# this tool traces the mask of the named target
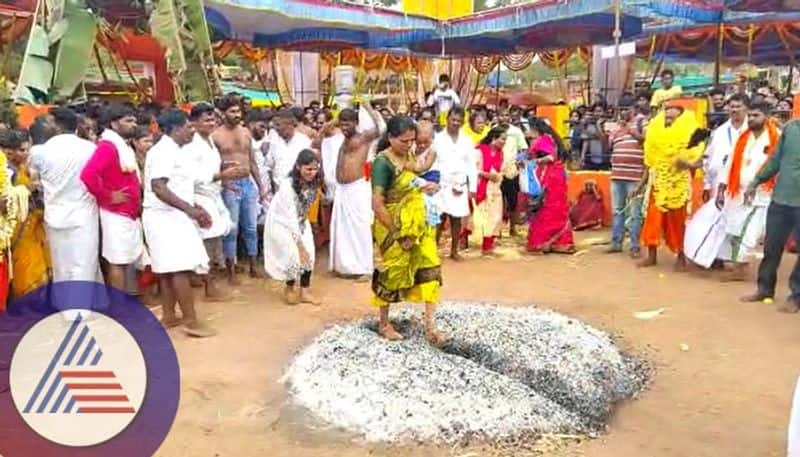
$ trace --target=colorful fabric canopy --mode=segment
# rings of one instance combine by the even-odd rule
[[[800,59],[800,22],[790,23],[775,22],[756,25],[723,25],[721,61],[731,64],[750,63],[757,64],[789,64]],[[640,40],[637,47],[639,55],[658,59],[663,55],[668,58],[680,60],[714,62],[717,56],[719,45],[719,26],[708,26],[676,33],[664,34],[653,38]]]
[[[315,0],[207,0],[206,17],[213,30],[223,39],[244,41],[263,47],[303,50],[326,51],[354,48],[385,50],[409,50],[415,53],[433,55],[465,55],[509,53],[577,46],[581,44],[612,41],[612,33],[615,23],[613,3],[606,0],[549,0],[525,3],[443,22],[385,9]],[[641,34],[641,22],[637,17],[622,15],[623,38]]]
[[[726,6],[732,10],[747,11],[773,12],[788,11],[800,11],[800,1],[794,0],[726,0]]]
[[[434,20],[383,9],[343,4],[336,4],[319,0],[209,0],[205,2],[207,22],[221,38],[248,42],[261,47],[319,51],[352,48],[391,48],[435,36],[439,24]]]

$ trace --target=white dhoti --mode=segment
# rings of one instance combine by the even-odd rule
[[[207,228],[198,228],[202,239],[210,239],[224,236],[229,233],[232,226],[231,217],[229,211],[225,205],[219,192],[214,193],[209,191],[196,189],[194,196],[194,202],[208,213],[212,222],[211,226]]]
[[[721,259],[738,263],[747,263],[754,259],[758,251],[759,244],[765,235],[767,214],[767,206],[755,205],[745,205],[733,200],[724,209],[726,221],[726,238],[719,255]]]
[[[364,179],[360,179],[354,182],[346,184],[337,184],[336,196],[333,202],[331,224],[329,270],[346,275],[370,275],[373,271],[373,244],[371,226],[373,221],[372,196],[370,184]]]
[[[709,268],[719,255],[721,247],[725,241],[726,235],[726,224],[723,212],[718,209],[714,201],[710,200],[698,209],[686,225],[684,241],[684,252],[687,258],[696,264],[704,268]]]
[[[142,227],[140,219],[135,220],[100,208],[100,219],[102,239],[102,255],[111,265],[125,265],[141,262],[145,252]]]
[[[145,208],[142,217],[144,232],[150,254],[153,272],[159,274],[192,271],[198,273],[207,273],[209,257],[199,233],[197,224],[184,213],[174,209],[155,209]]]
[[[469,191],[466,183],[446,182],[442,181],[439,196],[442,206],[442,213],[447,214],[453,217],[465,217],[470,215],[469,204]]]
[[[51,258],[54,282],[67,281],[91,281],[102,282],[102,276],[100,272],[98,251],[99,245],[99,227],[97,219],[93,219],[80,226],[68,228],[55,228],[46,224],[46,232]]]
[[[270,205],[266,215],[263,237],[265,270],[274,280],[287,281],[298,279],[304,271],[312,272],[315,261],[315,245],[310,222],[306,219],[301,222],[298,218],[297,198],[290,182],[287,178],[281,185]],[[301,262],[297,239],[302,244],[309,257],[309,263]]]

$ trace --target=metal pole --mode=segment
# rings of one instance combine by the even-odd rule
[[[721,72],[721,63],[723,47],[724,35],[724,23],[720,22],[718,25],[717,38],[717,49],[715,62],[714,75],[714,82],[715,86],[720,84]]]
[[[615,45],[615,71],[618,80],[621,73],[622,59],[620,56],[620,43],[622,34],[621,27],[621,15],[622,11],[621,4],[621,0],[615,0],[615,28],[613,34]],[[618,85],[620,85],[620,93],[622,90],[621,84],[624,82],[618,81]],[[606,92],[606,100],[608,103],[609,99],[608,92]],[[607,75],[605,80],[608,81],[608,65],[606,71]]]
[[[502,60],[498,60],[497,66],[496,77],[496,107],[499,107],[500,103],[500,82],[501,68],[501,64]]]

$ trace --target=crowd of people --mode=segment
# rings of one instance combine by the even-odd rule
[[[781,118],[785,102],[772,95],[712,92],[711,132],[699,128],[696,114],[670,102],[682,93],[672,82],[672,72],[663,72],[661,88],[648,97],[625,93],[614,107],[596,103],[587,113],[573,112],[571,136],[565,142],[545,119],[530,117],[520,107],[463,107],[445,75],[423,109],[416,104],[395,114],[386,107],[363,99],[358,109],[333,110],[316,102],[305,108],[254,109],[236,93],[193,105],[189,111],[94,102],[75,108],[60,106],[35,119],[28,130],[1,129],[0,136],[4,176],[0,176],[2,245],[6,252],[0,271],[9,287],[0,299],[19,297],[50,281],[101,281],[162,305],[165,327],[182,326],[190,336],[205,337],[216,333],[196,312],[193,288],[201,286],[207,300],[224,300],[242,274],[284,282],[286,304],[321,304],[311,288],[317,249],[328,246],[330,273],[371,284],[379,314],[379,333],[392,341],[403,337],[388,320],[390,304],[405,301],[426,303],[425,336],[434,345],[447,339],[435,328],[433,317],[441,282],[439,244],[449,234],[449,258],[461,262],[463,249],[479,245],[482,255],[493,256],[497,239],[505,227],[513,238],[520,223],[528,224],[525,252],[536,254],[575,252],[567,188],[567,167],[580,143],[580,156],[592,166],[610,162],[613,221],[610,253],[622,252],[626,234],[630,235],[630,253],[643,267],[655,265],[661,240],[677,255],[677,268],[693,265],[729,270],[724,278],[741,281],[766,236],[757,293],[744,299],[757,300],[774,297],[776,271],[788,235],[800,226],[796,150],[800,127]],[[705,180],[704,204],[687,224],[694,172],[703,169]],[[792,297],[784,309],[800,311],[800,269],[791,276]]]

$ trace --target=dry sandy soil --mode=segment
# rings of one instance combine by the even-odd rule
[[[800,316],[785,316],[766,304],[740,304],[736,298],[752,289],[753,284],[721,284],[715,277],[672,272],[672,257],[665,253],[658,268],[639,271],[627,256],[603,254],[604,246],[589,246],[587,237],[603,237],[601,232],[581,236],[585,247],[575,256],[517,257],[514,252],[495,260],[471,259],[462,263],[445,262],[443,299],[484,300],[516,305],[534,304],[572,315],[620,337],[628,349],[647,355],[658,368],[651,386],[640,398],[621,405],[605,433],[596,438],[567,443],[543,454],[552,456],[637,457],[685,456],[763,457],[785,455],[785,439],[790,403],[800,359]],[[200,305],[221,333],[208,340],[192,340],[175,331],[173,335],[182,369],[181,403],[173,428],[157,455],[167,457],[234,457],[478,456],[494,454],[485,449],[448,449],[417,445],[400,448],[385,448],[357,443],[336,433],[319,431],[302,415],[286,406],[285,390],[278,380],[295,352],[327,326],[335,322],[356,319],[374,311],[367,305],[369,286],[318,275],[313,278],[317,293],[325,302],[324,307],[282,305],[277,283],[252,281],[237,289],[231,303]],[[779,277],[779,296],[785,296],[788,269],[795,256],[788,254]],[[667,309],[658,319],[635,319],[633,312],[661,308]],[[318,259],[318,270],[324,270],[326,259]]]

